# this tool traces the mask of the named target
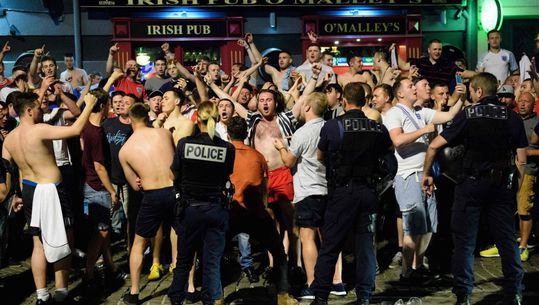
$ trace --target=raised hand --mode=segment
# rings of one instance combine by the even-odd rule
[[[11,50],[11,46],[9,46],[9,41],[6,41],[6,42],[3,47],[1,53],[9,53]]]
[[[34,56],[39,58],[43,56],[45,47],[45,45],[44,45],[40,48],[35,49],[34,54]]]
[[[118,43],[115,43],[114,45],[110,47],[109,52],[110,55],[114,56],[118,52],[120,48],[118,47]]]

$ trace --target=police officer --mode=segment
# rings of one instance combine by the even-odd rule
[[[180,198],[177,203],[177,220],[175,224],[175,230],[179,237],[178,244],[178,257],[173,279],[168,294],[173,304],[183,304],[186,294],[188,275],[192,265],[195,251],[201,248],[203,252],[203,277],[201,298],[204,305],[224,304],[223,291],[220,279],[220,262],[225,248],[225,236],[228,225],[228,213],[223,196],[223,192],[234,166],[235,150],[233,145],[215,136],[215,127],[218,116],[218,110],[212,102],[204,102],[199,105],[198,112],[198,123],[201,133],[195,136],[186,137],[179,141],[172,168],[175,173],[175,183],[180,193]]]
[[[489,225],[502,259],[504,298],[498,304],[523,304],[521,296],[523,273],[515,236],[515,220],[516,196],[512,183],[512,171],[516,153],[516,166],[521,174],[526,161],[527,140],[522,119],[498,101],[496,97],[497,78],[489,73],[479,73],[470,80],[470,93],[473,105],[466,108],[456,116],[453,123],[431,142],[428,149],[424,166],[423,188],[429,195],[433,190],[433,182],[429,172],[436,152],[445,145],[454,146],[464,144],[463,175],[456,186],[452,214],[452,225],[454,245],[452,273],[454,277],[454,286],[453,291],[457,297],[457,304],[471,304],[471,295],[474,283],[473,272],[473,257],[481,211],[485,212]]]
[[[350,83],[345,86],[343,104],[345,114],[329,121],[321,129],[318,147],[318,158],[327,165],[328,195],[328,203],[324,221],[321,231],[323,241],[319,252],[315,269],[315,279],[312,286],[316,299],[310,305],[326,305],[330,291],[335,265],[339,253],[342,249],[347,233],[353,229],[355,238],[356,280],[356,294],[360,305],[369,304],[371,295],[374,288],[376,267],[374,243],[374,236],[377,202],[377,195],[374,189],[374,181],[371,177],[375,170],[378,159],[392,146],[387,129],[382,125],[367,118],[361,109],[365,104],[365,91],[360,83]]]

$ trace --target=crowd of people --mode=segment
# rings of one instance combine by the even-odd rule
[[[323,51],[312,32],[303,63],[296,67],[288,50],[279,51],[278,66],[272,66],[260,53],[251,34],[237,41],[249,57],[250,67],[234,62],[231,71],[222,71],[219,63],[202,56],[192,68],[178,61],[167,42],[161,46],[162,55],[153,61],[155,74],[141,83],[139,66],[132,58],[118,67],[118,45],[110,46],[104,77],[73,66],[73,54],[65,53],[66,70],[60,73],[56,60],[45,53],[45,46],[36,49],[29,67],[15,66],[7,76],[2,59],[11,49],[7,42],[0,53],[0,124],[2,151],[0,198],[5,204],[0,207],[0,261],[4,264],[19,245],[22,229],[33,237],[32,268],[38,304],[68,303],[68,275],[72,255],[85,258],[84,284],[88,290],[100,288],[94,269],[99,262],[104,264],[108,278],[130,279],[131,289],[123,298],[125,304],[138,304],[142,273],[150,280],[158,280],[167,272],[174,273],[168,295],[173,305],[200,301],[204,304],[224,304],[220,267],[226,243],[237,239],[241,271],[250,283],[258,283],[261,270],[254,267],[250,243],[256,241],[269,255],[265,273],[277,287],[277,305],[297,304],[298,300],[312,300],[311,305],[327,305],[329,294],[343,296],[349,293],[342,276],[342,254],[349,234],[353,234],[357,304],[369,304],[379,268],[375,245],[383,239],[394,240],[395,255],[388,268],[401,268],[399,283],[420,286],[441,275],[452,274],[457,304],[471,304],[474,250],[484,257],[502,256],[504,297],[499,304],[522,304],[523,263],[529,259],[533,228],[539,135],[538,104],[539,80],[535,60],[523,55],[519,66],[512,52],[501,48],[500,32],[488,32],[489,51],[480,57],[476,69],[466,69],[461,58],[457,63],[443,58],[441,40],[430,40],[426,56],[415,60],[390,62],[394,46],[374,52],[372,70],[364,70],[360,54],[348,54],[349,71],[338,75],[332,70],[333,54]],[[129,275],[114,263],[111,238],[124,239],[129,255]],[[304,271],[306,280],[301,291],[292,297],[288,275],[292,268]],[[53,263],[56,289],[52,297],[46,286],[47,263]],[[381,230],[380,220],[393,221],[394,237]],[[203,282],[200,292],[194,280],[197,259]],[[151,259],[151,269],[143,271],[144,259]],[[480,223],[488,224],[487,234],[481,232]]]

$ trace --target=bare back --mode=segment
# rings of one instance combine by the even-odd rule
[[[273,170],[285,166],[281,158],[279,151],[274,148],[273,141],[275,139],[279,139],[286,143],[287,143],[286,139],[282,135],[278,127],[276,119],[272,121],[261,120],[256,127],[255,138],[254,142],[256,150],[260,152],[265,158],[268,164],[268,169]]]
[[[144,127],[135,130],[128,140],[121,149],[119,154],[120,160],[128,181],[137,190],[135,179],[139,177],[144,190],[153,190],[173,186],[173,175],[170,169],[172,163],[174,152],[173,142],[171,134],[166,129]]]
[[[46,124],[40,124],[30,125],[22,124],[7,135],[3,147],[2,157],[6,159],[13,159],[21,172],[22,178],[38,183],[56,183],[62,180],[61,174],[56,164],[53,149],[52,140],[43,140],[36,131]]]
[[[178,145],[177,144],[181,138],[192,135],[194,128],[194,123],[190,120],[182,115],[176,116],[171,116],[167,118],[162,127],[167,130],[172,134],[174,141],[174,145]]]

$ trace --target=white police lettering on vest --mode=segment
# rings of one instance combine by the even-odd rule
[[[226,147],[219,147],[199,144],[187,143],[184,150],[184,158],[187,159],[199,160],[213,162],[221,163],[225,163],[226,155]]]

